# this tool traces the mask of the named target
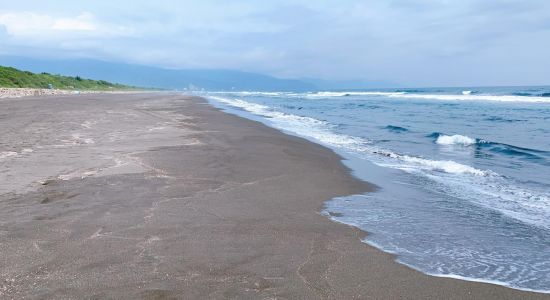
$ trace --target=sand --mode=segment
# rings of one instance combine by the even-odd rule
[[[171,94],[149,93],[143,94],[56,96],[1,100],[0,125],[0,298],[59,299],[105,298],[124,299],[489,299],[549,299],[550,295],[522,292],[494,285],[427,276],[395,262],[396,258],[360,242],[366,233],[331,221],[320,213],[326,200],[337,196],[368,192],[373,187],[352,177],[338,155],[327,149],[299,138],[286,135],[257,123],[218,111],[199,98]]]
[[[128,91],[119,90],[109,91],[108,92],[104,91],[84,90],[85,91],[73,90],[49,89],[25,88],[0,88],[0,98],[17,98],[35,96],[41,96],[64,95],[92,94],[103,93],[128,93]]]
[[[67,90],[49,89],[22,88],[0,88],[0,98],[14,98],[34,96],[62,95],[76,94],[81,92]]]

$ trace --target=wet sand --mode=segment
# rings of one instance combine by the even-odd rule
[[[146,299],[518,299],[549,299],[550,295],[523,292],[493,285],[427,276],[394,262],[395,258],[361,242],[365,232],[333,222],[320,214],[325,201],[336,196],[367,192],[372,189],[370,185],[355,179],[332,151],[302,139],[286,135],[257,123],[218,111],[199,99],[175,94],[140,94],[58,96],[0,100],[0,298],[79,299],[83,298]]]

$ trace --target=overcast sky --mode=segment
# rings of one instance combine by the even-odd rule
[[[85,57],[174,68],[224,68],[259,72],[287,78],[313,77],[331,79],[385,80],[411,86],[530,85],[550,84],[550,0],[431,0],[247,1],[203,0],[199,1],[137,0],[64,0],[54,1],[34,0],[2,1],[0,8],[0,53],[37,57]]]

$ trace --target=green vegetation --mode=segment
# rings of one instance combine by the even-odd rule
[[[0,87],[19,88],[42,88],[47,89],[51,83],[51,86],[56,89],[75,90],[99,90],[103,91],[110,90],[136,90],[139,88],[109,82],[102,80],[96,80],[84,79],[79,76],[73,77],[57,75],[53,75],[48,73],[43,73],[37,74],[27,71],[23,71],[10,67],[6,67],[0,66]]]

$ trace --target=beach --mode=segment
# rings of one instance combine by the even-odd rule
[[[42,96],[65,95],[85,94],[106,93],[111,93],[115,94],[122,93],[127,93],[130,91],[117,90],[109,91],[105,91],[83,90],[84,91],[76,90],[54,89],[23,88],[0,88],[0,98],[15,98],[35,96]]]
[[[329,149],[297,137],[284,134],[263,124],[225,113],[211,106],[203,98],[167,93],[126,93],[50,96],[0,100],[0,256],[0,298],[59,299],[99,298],[154,299],[550,299],[550,295],[520,291],[496,285],[429,276],[395,262],[395,257],[361,242],[367,233],[346,225],[334,222],[322,214],[326,201],[339,196],[367,193],[377,187],[353,177],[338,155]]]

